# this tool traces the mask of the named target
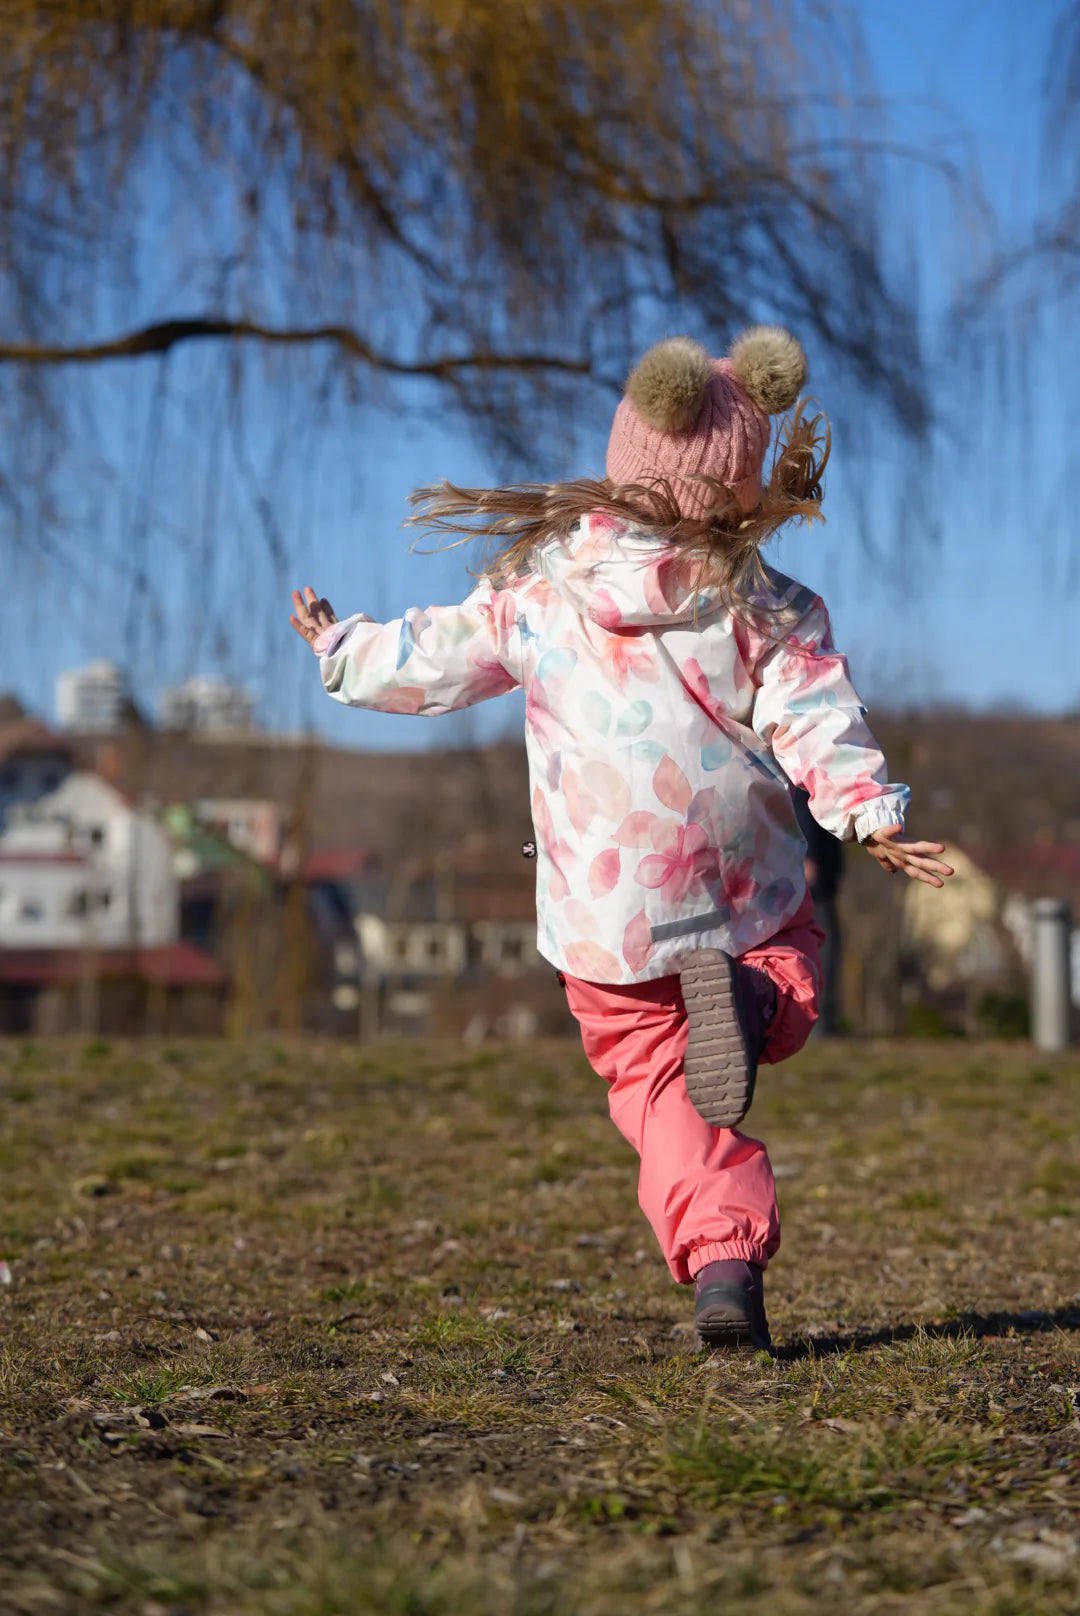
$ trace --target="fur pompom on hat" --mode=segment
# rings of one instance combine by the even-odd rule
[[[760,501],[762,468],[770,437],[770,415],[786,411],[794,405],[807,378],[806,358],[799,342],[781,326],[751,326],[736,339],[726,358],[713,359],[700,344],[687,337],[668,338],[650,348],[631,374],[614,419],[607,455],[607,477],[616,484],[649,483],[664,477],[670,484],[685,518],[703,517],[712,501],[712,491],[696,477],[712,477],[733,489],[744,511],[752,510]]]

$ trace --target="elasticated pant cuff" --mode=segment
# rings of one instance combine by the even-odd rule
[[[709,1242],[696,1247],[688,1254],[687,1265],[691,1281],[710,1262],[728,1259],[736,1259],[753,1263],[764,1270],[768,1264],[768,1254],[762,1246],[743,1240],[733,1240],[728,1242]]]

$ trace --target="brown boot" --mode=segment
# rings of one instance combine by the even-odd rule
[[[707,1264],[697,1275],[695,1281],[695,1325],[704,1346],[715,1348],[735,1348],[747,1346],[757,1349],[771,1350],[772,1344],[765,1310],[763,1290],[763,1270],[757,1265],[740,1260],[726,1259]]]

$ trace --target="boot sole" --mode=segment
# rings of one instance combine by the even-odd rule
[[[701,1321],[696,1323],[696,1329],[702,1345],[709,1349],[728,1350],[752,1349],[755,1345],[749,1326],[728,1320],[719,1321]]]
[[[687,952],[678,973],[688,1020],[688,1036],[684,1067],[687,1092],[698,1113],[712,1126],[732,1129],[745,1117],[753,1100],[757,1067],[748,1045],[734,959],[721,950],[702,950]]]
[[[714,1350],[772,1350],[770,1338],[761,1336],[753,1327],[748,1319],[739,1319],[721,1316],[710,1318],[707,1311],[704,1316],[695,1319],[695,1327],[703,1347]]]

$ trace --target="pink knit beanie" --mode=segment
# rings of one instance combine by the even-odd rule
[[[714,496],[708,484],[695,480],[695,474],[712,477],[734,490],[743,510],[751,511],[762,496],[762,468],[770,437],[770,416],[792,407],[808,375],[804,352],[795,338],[778,326],[751,327],[734,342],[727,357],[714,361],[701,345],[686,337],[666,339],[649,350],[632,373],[615,415],[607,453],[607,477],[616,484],[649,483],[664,477],[671,485],[684,518],[705,516]]]

